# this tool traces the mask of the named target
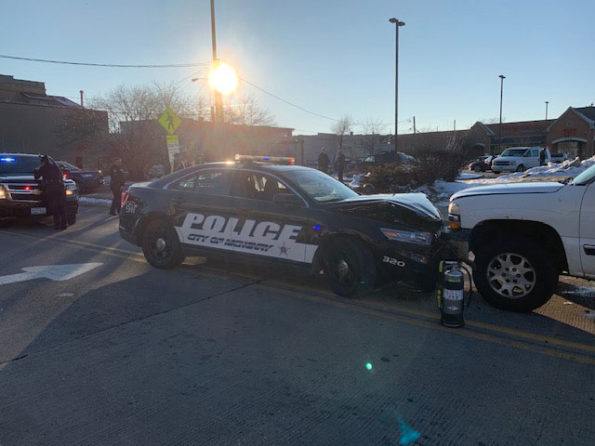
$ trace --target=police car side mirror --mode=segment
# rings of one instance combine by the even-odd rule
[[[302,199],[297,196],[293,194],[285,193],[278,193],[273,198],[273,202],[284,207],[289,208],[296,208],[303,207],[303,203]]]

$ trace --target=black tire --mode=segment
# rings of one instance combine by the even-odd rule
[[[522,164],[517,167],[516,172],[524,172],[525,170],[524,164],[523,166]]]
[[[473,169],[474,171],[474,172],[478,173],[483,171],[482,167],[479,165],[474,165]]]
[[[506,310],[520,312],[528,312],[545,304],[552,296],[557,286],[559,273],[554,260],[552,254],[530,239],[516,237],[507,239],[497,239],[477,249],[475,253],[475,268],[473,272],[474,282],[481,295],[493,306]]]
[[[67,224],[70,226],[75,224],[77,219],[77,215],[76,211],[68,211],[67,214]]]
[[[143,233],[142,242],[142,247],[143,253],[146,259],[152,266],[163,269],[169,269],[179,265],[183,262],[185,258],[177,234],[172,226],[166,220],[154,220],[148,223]]]
[[[377,273],[374,259],[369,249],[361,242],[353,238],[341,237],[332,240],[323,247],[323,258],[325,273],[328,278],[329,284],[333,292],[344,297],[357,297],[362,295],[371,290],[375,285]]]

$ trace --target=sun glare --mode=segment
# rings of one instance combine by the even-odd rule
[[[209,81],[212,88],[225,95],[233,92],[236,88],[238,83],[238,79],[234,68],[229,65],[222,63],[218,63],[211,71],[209,77]]]

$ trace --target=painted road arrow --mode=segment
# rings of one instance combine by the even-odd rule
[[[0,276],[0,285],[3,285],[18,282],[41,278],[45,278],[55,281],[65,281],[90,271],[103,264],[94,262],[95,263],[73,264],[40,266],[26,267],[21,269],[26,272],[4,276]]]

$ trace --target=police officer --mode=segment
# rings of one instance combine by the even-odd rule
[[[326,152],[326,148],[322,146],[318,159],[318,169],[324,173],[328,173],[329,169],[330,160]]]
[[[48,208],[53,216],[55,228],[61,230],[67,228],[66,197],[66,193],[62,173],[51,157],[44,155],[40,156],[41,164],[34,172],[34,176],[36,180],[42,179],[41,186],[46,198]]]
[[[343,176],[345,165],[345,156],[342,150],[340,149],[339,148],[338,153],[335,162],[335,167],[337,174],[339,182],[343,182]]]
[[[110,169],[110,186],[113,196],[112,202],[110,210],[110,215],[115,215],[120,212],[121,204],[121,200],[122,190],[125,180],[125,176],[124,172],[122,168],[122,162],[121,158],[116,158],[113,164]]]

